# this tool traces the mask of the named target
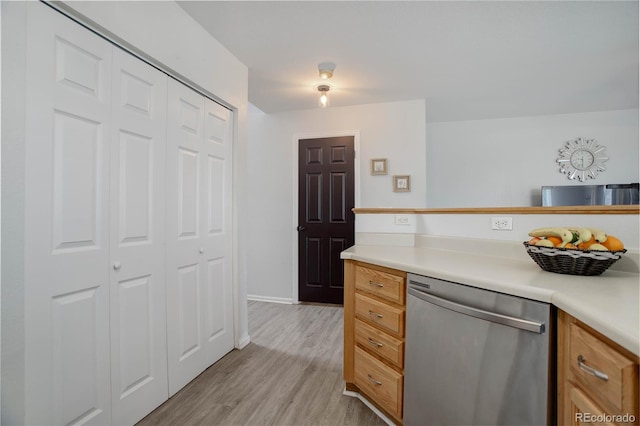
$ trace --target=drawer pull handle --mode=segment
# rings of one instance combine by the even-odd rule
[[[382,385],[382,382],[376,380],[372,378],[372,377],[369,373],[368,375],[368,380],[373,384],[377,386]]]
[[[370,338],[368,338],[368,343],[379,348],[383,347],[383,344],[374,340]]]
[[[587,373],[592,375],[602,380],[607,381],[608,381],[608,375],[591,367],[587,365],[586,366],[585,358],[581,355],[579,355],[577,359],[579,368]]]
[[[368,311],[371,317],[375,317],[379,319],[383,318],[383,315],[379,313],[377,313],[371,310]]]
[[[369,285],[374,286],[381,288],[385,286],[381,283],[376,283],[370,280],[369,283]]]

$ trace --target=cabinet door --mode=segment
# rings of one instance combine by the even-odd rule
[[[166,335],[166,289],[164,264],[165,252],[164,240],[165,226],[165,170],[167,79],[166,75],[119,49],[114,49],[113,60],[112,130],[111,134],[110,265],[111,378],[114,424],[134,424],[168,398]]]
[[[25,270],[25,424],[107,424],[111,422],[110,379],[108,262],[109,140],[111,93],[111,45],[43,4],[36,2],[28,4],[27,29],[27,62],[25,198],[26,223]]]

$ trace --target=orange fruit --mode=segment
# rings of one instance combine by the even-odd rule
[[[624,249],[624,244],[619,239],[614,236],[610,235],[609,234],[605,242],[600,243],[610,251],[620,251]]]
[[[592,235],[591,239],[585,242],[582,242],[578,244],[578,248],[582,250],[588,250],[590,245],[595,243],[595,240],[593,236]]]
[[[550,241],[556,246],[560,245],[562,243],[562,239],[559,237],[553,236],[549,236],[545,238]]]
[[[575,245],[571,243],[567,243],[569,244],[566,244],[564,248],[569,249],[577,249],[579,248]]]

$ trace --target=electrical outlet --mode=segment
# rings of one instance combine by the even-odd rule
[[[395,224],[398,225],[410,225],[410,219],[408,215],[395,215]]]
[[[491,220],[491,229],[494,230],[513,230],[512,217],[492,217]]]

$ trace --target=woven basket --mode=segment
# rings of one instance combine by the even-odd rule
[[[587,276],[600,275],[613,264],[622,257],[626,250],[612,252],[608,251],[588,251],[572,249],[544,247],[532,245],[524,241],[524,245],[531,258],[545,271],[563,274],[580,275]]]

